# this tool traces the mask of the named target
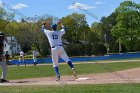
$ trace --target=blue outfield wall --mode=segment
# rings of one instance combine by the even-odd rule
[[[134,58],[140,58],[140,52],[136,52],[138,53],[132,53],[118,54],[111,54],[103,56],[99,56],[93,57],[92,56],[86,57],[75,57],[69,59],[73,62],[78,62],[91,61],[106,60],[112,60],[119,59]],[[52,63],[52,59],[50,58],[44,58],[40,59],[37,59],[37,62],[38,64],[43,63]],[[28,59],[24,61],[27,63],[25,64],[33,64],[33,59]],[[19,63],[19,61],[17,60],[12,60],[11,59],[10,64],[14,64],[15,65]],[[59,59],[59,62],[65,62],[61,59]],[[24,64],[22,61],[20,64]]]

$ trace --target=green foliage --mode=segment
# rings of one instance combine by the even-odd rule
[[[80,44],[73,44],[71,45],[70,45],[66,47],[66,51],[69,56],[85,56],[86,55],[85,52],[86,51],[84,45]]]
[[[41,19],[34,23],[35,22],[29,22],[25,20],[22,20],[22,22],[12,22],[7,26],[7,30],[8,34],[13,35],[16,37],[21,46],[24,51],[25,52],[26,52],[30,51],[32,47],[35,47],[39,52],[42,56],[46,56],[50,54],[49,53],[48,48],[50,47],[48,41],[46,37],[42,32],[41,34],[40,28],[41,30],[42,21],[46,22],[47,20],[48,24],[48,26],[49,28],[51,24],[53,19],[49,18],[47,18],[43,20]],[[87,25],[85,18],[86,17],[82,14],[79,14],[75,13],[71,15],[70,15],[65,18],[62,18],[62,22],[66,27],[66,29],[69,25],[71,28],[72,29],[67,29],[65,37],[64,35],[64,39],[65,39],[71,43],[75,43],[75,44],[81,40],[89,40],[88,38],[89,35],[85,33],[88,33],[90,29],[89,28]],[[78,19],[79,21],[80,22],[76,23]],[[74,24],[69,24],[69,23],[73,23]],[[77,19],[74,19],[75,18]],[[86,35],[83,35],[84,34]]]
[[[64,25],[66,29],[66,33],[63,38],[64,40],[68,41],[71,45],[65,48],[70,56],[81,56],[94,54],[97,55],[104,55],[106,52],[106,48],[103,46],[107,44],[110,48],[110,52],[117,52],[118,50],[118,46],[116,42],[121,39],[121,42],[124,48],[122,52],[131,51],[139,51],[139,45],[138,43],[140,39],[140,11],[140,4],[136,4],[135,2],[131,1],[123,1],[117,9],[110,15],[106,17],[102,17],[100,21],[101,22],[94,22],[90,28],[88,24],[87,23],[86,18],[84,14],[74,13],[73,13],[62,18],[61,20]],[[50,52],[48,51],[50,47],[47,39],[45,35],[40,31],[41,29],[42,22],[48,22],[48,29],[51,29],[50,26],[55,18],[53,17],[44,16],[38,20],[33,20],[29,21],[27,20],[21,19],[21,22],[18,22],[14,21],[14,18],[15,14],[7,12],[6,10],[1,7],[0,8],[0,31],[4,31],[6,34],[6,36],[15,36],[24,51],[27,52],[31,51],[33,47],[38,50],[41,55],[42,56],[46,56],[50,54]],[[83,41],[87,43],[85,44],[79,44],[79,42],[83,42]],[[61,29],[59,24],[58,29],[58,30]],[[96,45],[100,43],[102,45]],[[115,44],[110,44],[113,42]]]
[[[134,51],[140,51],[140,41],[137,41],[135,45],[134,46]]]
[[[69,56],[91,56],[92,51],[92,47],[91,44],[72,44],[74,45],[69,45],[66,47],[66,51]]]
[[[90,38],[88,37],[90,30],[89,25],[88,27],[85,17],[85,15],[84,14],[72,13],[72,14],[62,18],[62,22],[66,28],[66,33],[64,37],[64,39],[65,39],[69,42],[73,44],[78,44],[76,43],[82,40],[85,41],[83,40],[87,40]]]
[[[109,53],[119,53],[119,44],[118,42],[112,42],[109,47]],[[123,53],[127,52],[127,51],[126,47],[122,44],[121,45],[121,51],[120,52]]]
[[[104,39],[103,30],[101,24],[102,23],[93,22],[95,23],[92,23],[90,37],[91,43],[93,43],[102,42]]]
[[[5,8],[0,7],[0,19],[5,19],[7,12],[3,9]]]
[[[43,33],[41,31],[41,27],[42,23],[40,22],[32,23],[34,22],[29,22],[23,21],[25,22],[11,22],[11,23],[7,25],[6,29],[8,34],[12,35],[10,36],[15,36],[21,46],[21,47],[25,53],[26,53],[31,50],[32,47],[36,47],[34,48],[37,49],[42,56],[47,56],[49,54],[48,49],[49,45],[47,39]]]
[[[92,47],[92,54],[97,56],[101,56],[106,54],[107,53],[107,49],[103,44],[95,43]]]
[[[119,15],[115,12],[113,12],[110,16],[106,17],[102,17],[101,20],[100,27],[102,30],[101,29],[102,33],[102,38],[103,38],[105,43],[109,43],[113,41],[115,42],[115,38],[111,35],[111,30],[113,27],[114,26],[117,24],[116,17]]]
[[[91,31],[92,33],[90,35],[91,44],[95,46],[93,46],[94,48],[92,50],[92,54],[97,55],[103,55],[108,51],[105,49],[109,47],[107,46],[109,46],[111,42],[116,42],[116,38],[114,38],[111,34],[111,29],[114,28],[112,27],[116,25],[117,21],[116,22],[117,13],[115,12],[110,15],[111,16],[106,17],[102,17],[100,22],[94,22],[91,27]],[[99,44],[100,42],[101,46],[97,44]],[[103,45],[107,45],[106,47]]]
[[[0,7],[0,31],[4,31],[5,33],[5,29],[7,25],[9,22],[10,21],[12,21],[14,17],[14,14],[6,12],[6,10],[4,8]]]
[[[0,20],[0,31],[5,31],[5,29],[7,25],[9,22],[5,20],[1,19]]]
[[[140,5],[135,3],[131,1],[126,1],[122,2],[118,8],[117,7],[116,12],[118,13],[117,20],[116,18],[117,22],[116,26],[113,27],[112,31],[112,35],[116,37],[118,37],[116,38],[121,40],[121,41],[126,47],[128,51],[134,51],[134,46],[139,39],[140,35],[140,13],[139,11],[140,7],[139,7]]]

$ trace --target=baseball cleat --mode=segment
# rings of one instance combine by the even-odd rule
[[[4,79],[0,79],[0,83],[8,82],[10,82]]]
[[[56,81],[59,81],[60,80],[60,76],[56,76]]]
[[[77,76],[76,70],[74,69],[72,69],[74,77],[74,79],[75,79],[79,78]]]

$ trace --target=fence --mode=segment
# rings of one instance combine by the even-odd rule
[[[135,58],[140,58],[140,52],[136,52],[138,53],[132,53],[118,54],[111,54],[103,56],[99,56],[91,57],[93,56],[85,57],[73,57],[69,59],[73,62],[79,62],[92,61],[107,60],[115,60],[120,59]],[[37,59],[37,63],[39,64],[44,63],[51,63],[52,61],[52,59],[50,58],[43,58],[41,59]],[[12,60],[11,59],[10,64],[14,65],[18,64],[19,61],[17,60]],[[27,63],[25,64],[33,64],[33,59],[28,59],[24,61]],[[59,62],[65,62],[61,59],[59,59]],[[20,64],[24,64],[22,61]]]

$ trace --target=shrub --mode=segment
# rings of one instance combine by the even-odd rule
[[[110,44],[109,47],[109,52],[112,53],[118,53],[119,51],[119,43],[114,42]],[[122,44],[121,45],[121,52],[123,53],[127,52],[127,51],[126,47]]]
[[[101,55],[105,55],[107,53],[107,49],[103,44],[95,43],[92,47],[92,55],[100,56]]]
[[[134,51],[140,51],[140,41],[138,42],[134,45]]]

